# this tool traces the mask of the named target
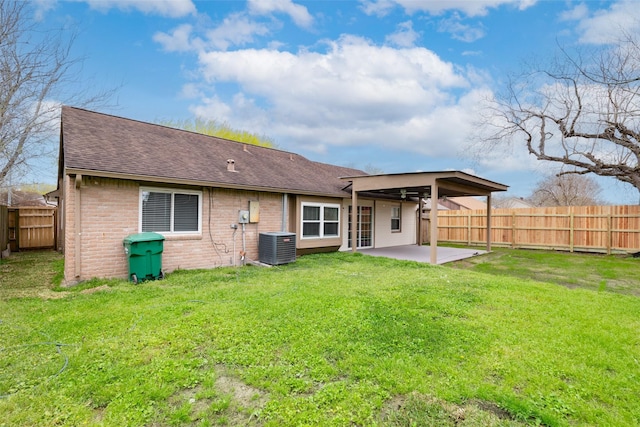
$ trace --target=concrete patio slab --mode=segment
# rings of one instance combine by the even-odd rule
[[[428,263],[430,262],[430,246],[426,245],[422,246],[416,245],[405,245],[403,246],[398,246],[381,248],[359,249],[358,252],[368,255],[385,257],[403,260],[409,260]],[[437,249],[437,264],[442,264],[467,258],[486,253],[484,250],[459,248],[443,247],[438,246]]]

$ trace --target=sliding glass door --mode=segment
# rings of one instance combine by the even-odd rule
[[[356,241],[357,245],[356,248],[366,248],[373,247],[373,207],[367,206],[358,206],[357,211],[357,226]],[[352,206],[349,206],[348,227],[348,247],[352,249],[352,232],[353,228],[352,223]]]

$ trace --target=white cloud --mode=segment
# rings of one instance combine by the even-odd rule
[[[231,46],[242,46],[255,41],[254,36],[262,36],[268,34],[269,30],[265,25],[252,21],[245,15],[241,13],[237,13],[227,16],[220,25],[214,29],[207,31],[207,38],[211,46],[216,48],[225,50]]]
[[[392,0],[359,0],[361,5],[360,8],[365,14],[379,16],[379,17],[386,16],[397,4]]]
[[[132,10],[136,10],[146,14],[153,14],[173,18],[177,18],[196,14],[196,8],[192,0],[92,0],[70,0],[76,2],[82,2],[86,3],[93,9],[105,12],[112,9],[117,9],[125,11]],[[35,20],[41,20],[44,14],[55,7],[59,0],[32,0],[36,6],[35,11]]]
[[[439,15],[448,11],[458,11],[470,17],[477,16],[485,16],[490,8],[495,8],[505,5],[517,5],[521,11],[535,4],[537,0],[370,0],[372,1],[364,0],[362,8],[367,14],[374,14],[380,16],[384,16],[396,5],[402,7],[406,13],[411,14],[417,12],[425,12],[434,15]]]
[[[578,21],[577,30],[580,36],[579,41],[586,44],[605,44],[617,42],[621,38],[624,33],[634,34],[640,31],[640,8],[637,1],[627,0],[624,0],[612,3],[606,3],[610,6],[606,9],[600,9],[590,12],[586,4],[579,5],[561,15],[562,20]]]
[[[137,10],[144,13],[155,14],[175,18],[191,15],[196,13],[196,8],[194,4],[191,0],[155,0],[151,1],[129,0],[79,0],[85,1],[94,9],[105,11],[114,8],[122,10]]]
[[[559,17],[561,21],[573,21],[588,18],[589,12],[588,6],[584,3],[580,3],[574,7],[561,13]]]
[[[195,106],[190,109],[193,114],[198,117],[210,118],[222,122],[227,121],[231,116],[232,111],[231,106],[222,101],[216,96],[206,97],[201,98],[199,106]]]
[[[35,21],[39,22],[43,20],[45,14],[56,7],[57,0],[31,0],[35,6],[34,11],[34,17]]]
[[[425,48],[408,48],[396,49],[386,46],[377,46],[364,39],[352,36],[344,36],[338,40],[327,42],[326,52],[301,51],[297,53],[252,49],[203,52],[199,57],[202,77],[215,92],[228,83],[239,88],[233,100],[216,96],[203,99],[192,111],[209,118],[229,121],[235,127],[245,128],[274,137],[277,143],[296,143],[295,149],[324,150],[331,146],[375,146],[432,155],[454,155],[472,129],[472,115],[484,91],[470,88],[470,79],[480,79],[475,72],[469,77]]]
[[[421,35],[413,29],[413,25],[411,21],[405,21],[407,22],[400,23],[396,32],[387,36],[384,40],[389,44],[391,44],[400,47],[410,47],[414,46],[416,41]]]
[[[269,30],[265,25],[252,21],[249,17],[242,13],[236,13],[228,16],[216,27],[207,31],[204,39],[198,37],[193,35],[194,30],[191,24],[184,24],[175,28],[168,33],[158,32],[153,36],[153,40],[162,45],[163,49],[167,51],[201,51],[208,48],[224,50],[234,46],[242,46],[254,42],[256,36],[263,36],[268,34]]]
[[[188,24],[184,24],[175,28],[169,33],[158,32],[153,35],[153,40],[158,43],[161,44],[164,50],[169,52],[180,51],[188,51],[193,49],[194,45],[191,40],[192,26]]]
[[[192,99],[200,97],[203,94],[197,84],[189,83],[186,84],[181,88],[180,96],[187,99]]]
[[[300,27],[307,28],[311,27],[313,23],[313,18],[309,13],[306,7],[294,3],[290,0],[248,0],[248,8],[250,13],[258,15],[266,15],[274,13],[283,13],[289,15],[296,25]]]
[[[466,42],[472,42],[484,37],[485,36],[485,32],[481,25],[473,26],[467,24],[463,24],[460,16],[458,13],[454,13],[450,18],[444,19],[439,23],[438,30],[442,32],[447,32],[451,34],[454,39]]]

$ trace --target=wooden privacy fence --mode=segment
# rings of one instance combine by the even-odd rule
[[[5,250],[6,250],[9,243],[9,239],[8,216],[8,210],[7,206],[0,205],[0,258],[2,258]]]
[[[56,213],[57,209],[54,207],[16,207],[8,209],[8,221],[9,243],[11,251],[15,251],[29,249],[47,249],[56,247]]]
[[[491,213],[491,239],[493,245],[517,248],[530,248],[612,253],[633,252],[640,251],[640,205],[625,206],[554,207],[525,209],[494,209]],[[486,243],[486,210],[438,211],[438,241],[473,245]]]

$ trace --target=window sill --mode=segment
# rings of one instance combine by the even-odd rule
[[[165,241],[174,241],[195,240],[202,240],[202,234],[171,234],[165,235],[163,234],[165,238]]]

